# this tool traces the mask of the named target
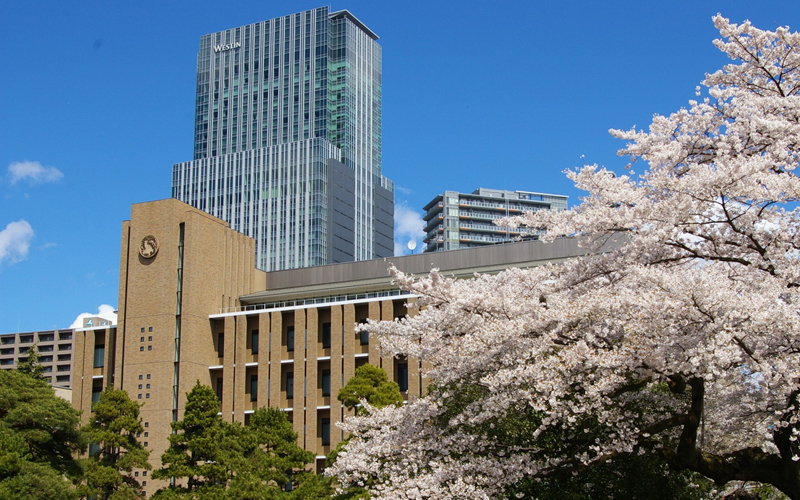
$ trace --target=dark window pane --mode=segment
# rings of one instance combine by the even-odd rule
[[[331,372],[329,369],[322,370],[321,379],[322,396],[325,397],[330,396],[330,392]]]
[[[251,350],[252,354],[258,354],[259,350],[259,331],[257,330],[252,330],[251,335]]]
[[[286,374],[286,395],[287,399],[293,399],[293,391],[294,379],[293,374],[294,373],[290,372]]]
[[[324,417],[321,421],[321,436],[322,446],[326,446],[330,445],[330,419]]]
[[[323,323],[322,328],[322,348],[331,348],[331,323]]]
[[[408,364],[402,363],[397,365],[397,381],[400,391],[408,391]]]
[[[287,328],[286,335],[287,347],[287,351],[294,351],[294,344],[295,340],[294,331],[294,326],[288,326]]]
[[[250,380],[250,400],[252,401],[256,401],[257,399],[258,383],[258,379],[257,375],[251,375]]]

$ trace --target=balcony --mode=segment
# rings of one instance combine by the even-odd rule
[[[513,238],[508,237],[496,236],[484,235],[472,234],[466,233],[468,234],[462,234],[458,237],[461,242],[478,243],[493,244],[507,242],[512,242]]]
[[[512,236],[516,236],[521,234],[519,230],[517,229],[512,230],[505,226],[499,226],[492,224],[486,224],[466,222],[459,222],[459,229],[462,231],[482,231],[494,233],[507,233]]]
[[[424,218],[426,218],[426,219],[431,216],[437,212],[441,212],[444,206],[444,204],[441,200],[437,205],[435,205],[429,209],[427,211]]]
[[[438,224],[442,224],[441,223],[443,219],[443,214],[441,213],[436,217],[434,217],[427,221],[425,226],[422,231],[429,232],[431,228]]]

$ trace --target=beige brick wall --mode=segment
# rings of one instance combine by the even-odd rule
[[[116,330],[103,330],[107,351],[102,383],[125,389],[131,398],[142,403],[141,414],[147,435],[141,437],[151,451],[151,463],[158,468],[171,430],[176,359],[176,319],[180,325],[177,419],[182,417],[186,393],[199,381],[216,389],[215,379],[222,377],[222,416],[229,421],[246,422],[252,410],[263,405],[287,409],[302,446],[322,456],[340,441],[341,433],[335,425],[345,414],[336,396],[342,385],[354,375],[355,366],[368,362],[384,367],[392,378],[396,376],[394,359],[380,359],[375,340],[363,347],[355,330],[356,321],[365,318],[393,320],[400,299],[324,305],[281,310],[243,312],[210,318],[238,306],[238,297],[265,287],[265,274],[254,268],[254,240],[228,229],[227,224],[174,199],[133,205],[130,220],[123,223],[120,268],[119,323]],[[75,338],[73,373],[84,376],[75,405],[84,411],[84,422],[90,417],[94,331]],[[139,244],[146,235],[155,235],[159,241],[158,255],[148,259],[139,256]],[[409,362],[409,396],[420,395],[419,364]],[[184,227],[181,309],[178,317],[179,240],[181,223]],[[330,369],[330,397],[321,395],[321,369]],[[331,322],[331,348],[322,348],[321,324]],[[322,446],[321,419],[330,419],[330,445]],[[294,398],[286,399],[285,376],[290,372],[294,375]],[[259,330],[259,354],[253,355],[249,338],[253,329]],[[287,327],[294,326],[294,352],[286,350]],[[257,401],[250,401],[250,377],[257,374]],[[148,479],[145,491],[150,495],[162,484]],[[224,333],[223,358],[218,356],[217,334]]]

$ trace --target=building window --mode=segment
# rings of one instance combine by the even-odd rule
[[[359,331],[359,335],[360,345],[364,346],[369,344],[369,331],[363,329]]]
[[[223,381],[222,377],[218,377],[216,380],[216,393],[217,397],[220,402],[222,401],[223,387]]]
[[[295,336],[294,333],[294,326],[288,326],[286,332],[286,339],[287,351],[294,351]]]
[[[152,332],[153,331],[153,327],[151,325],[148,329],[148,332]]]
[[[287,372],[286,377],[286,395],[287,399],[293,399],[293,391],[294,381],[293,372]]]
[[[144,337],[142,337],[144,336],[140,337],[140,342],[144,342]]]
[[[259,331],[257,330],[252,330],[251,333],[251,351],[253,355],[258,354],[259,350]]]
[[[321,440],[323,446],[330,446],[330,418],[322,418],[321,421]]]
[[[147,374],[146,377],[148,380],[152,377],[151,376],[150,374]]]
[[[256,401],[257,399],[258,383],[258,379],[257,375],[251,375],[250,378],[250,400],[252,401]]]
[[[152,336],[148,336],[148,341],[152,341],[153,337]]]
[[[225,333],[221,332],[217,334],[217,341],[218,357],[224,357],[224,334]]]
[[[140,374],[138,377],[140,381],[141,380],[143,379],[143,375]]]
[[[331,369],[323,369],[321,376],[321,381],[322,397],[326,397],[330,396]]]
[[[59,333],[59,340],[72,340],[72,332],[62,332],[64,333]]]
[[[148,349],[146,350],[151,351],[152,349],[152,345],[148,345]]]
[[[140,391],[143,387],[143,386],[142,384],[138,384],[138,388]]]
[[[141,327],[141,333],[144,333],[145,329],[144,327]]]
[[[407,363],[400,363],[396,365],[397,367],[397,383],[399,387],[400,391],[408,391],[408,367]]]
[[[322,324],[322,348],[331,348],[331,323],[327,322]]]
[[[94,361],[93,368],[100,368],[104,367],[105,348],[103,344],[99,346],[95,346],[94,351]]]

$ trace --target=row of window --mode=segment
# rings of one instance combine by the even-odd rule
[[[43,345],[36,348],[38,353],[51,352],[55,349],[53,345]],[[0,355],[14,355],[14,348],[12,347],[8,348],[9,347],[0,349]],[[57,346],[59,351],[68,351],[72,350],[72,344],[61,344]],[[22,354],[26,353],[32,348],[28,346],[18,347],[18,352]]]
[[[54,333],[40,333],[38,336],[38,342],[52,342],[55,340]],[[0,338],[0,344],[5,345],[12,345],[16,343],[16,337],[13,335],[7,335]],[[21,344],[30,343],[34,343],[34,337],[32,333],[27,335],[20,335],[19,340]],[[63,332],[59,333],[58,341],[65,341],[72,340],[72,331],[68,332]]]
[[[396,365],[397,375],[397,381],[400,391],[404,392],[408,390],[408,365],[405,363],[400,363]],[[331,397],[331,369],[322,369],[320,372],[320,387],[322,397]],[[284,388],[286,399],[294,399],[294,376],[293,372],[286,372],[284,378]],[[258,398],[258,374],[251,374],[249,381],[249,387],[250,401],[255,402]],[[219,376],[216,380],[216,393],[219,400],[222,401],[223,389],[223,378]],[[143,388],[140,383],[139,389]],[[151,384],[147,384],[148,389]],[[141,399],[141,393],[138,398]]]
[[[331,323],[326,322],[322,324],[322,328],[320,333],[322,348],[326,349],[331,347]],[[286,326],[285,339],[284,344],[289,352],[293,352],[295,348],[295,333],[294,326]],[[250,339],[251,353],[255,355],[259,353],[259,330],[252,330],[250,334]],[[219,357],[224,357],[224,332],[217,333],[217,349]],[[369,344],[369,334],[367,330],[362,330],[358,332],[360,345],[365,346]],[[366,320],[362,320],[361,323],[366,323]]]

